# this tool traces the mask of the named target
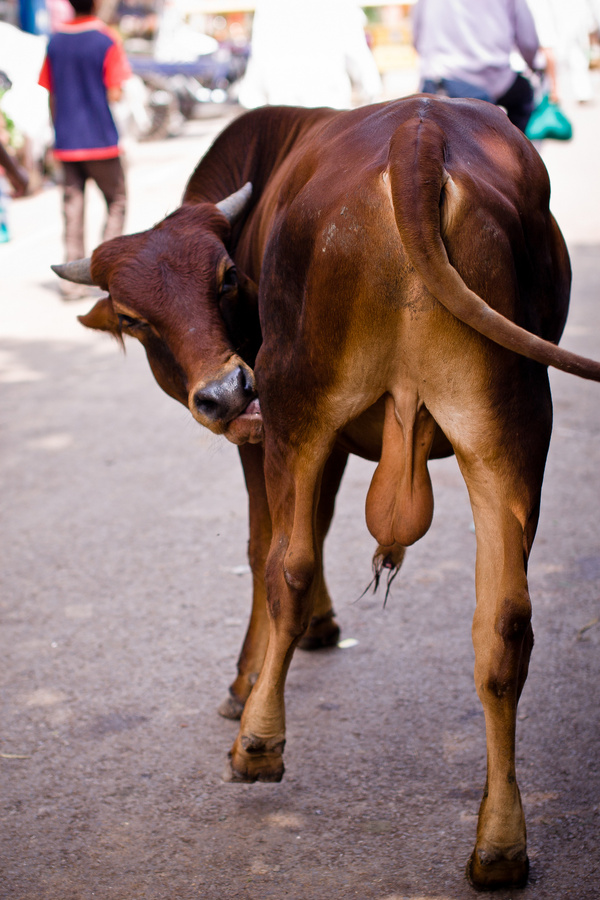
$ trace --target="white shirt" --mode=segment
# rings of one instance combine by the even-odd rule
[[[356,0],[257,0],[253,28],[249,65],[239,95],[240,103],[248,109],[265,104],[280,105],[350,107],[352,98],[352,82],[359,84],[367,100],[376,99],[381,90],[381,82],[375,62],[367,44],[363,26],[364,15]]]

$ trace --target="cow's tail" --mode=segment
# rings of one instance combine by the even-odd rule
[[[396,220],[402,242],[415,269],[432,295],[454,316],[495,343],[535,361],[591,380],[600,381],[600,363],[564,349],[522,328],[492,308],[480,297],[469,289],[456,269],[450,263],[441,234],[440,199],[449,175],[444,166],[444,134],[434,122],[422,119],[401,125],[402,152],[395,153],[391,146],[390,184]],[[406,141],[408,128],[413,130],[412,140]]]

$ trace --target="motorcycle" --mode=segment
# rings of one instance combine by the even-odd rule
[[[144,117],[138,114],[137,118],[141,125],[138,129],[138,140],[155,140],[177,135],[186,120],[197,119],[221,115],[237,103],[236,86],[245,73],[250,48],[232,43],[220,43],[204,35],[199,36],[207,39],[201,44],[205,51],[191,59],[178,60],[164,57],[157,48],[154,54],[129,53],[128,57],[134,76],[134,88],[145,109],[145,125],[142,121]],[[135,78],[139,83],[135,88]]]

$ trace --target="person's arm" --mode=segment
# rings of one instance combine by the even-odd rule
[[[515,7],[515,43],[524,60],[532,70],[534,67],[534,62],[536,54],[540,48],[539,41],[534,18],[526,0],[516,0]]]
[[[122,96],[122,83],[131,76],[131,69],[122,45],[119,39],[115,37],[114,42],[108,51],[105,58],[103,75],[109,103],[118,102]]]
[[[15,197],[23,196],[27,189],[29,182],[29,178],[27,173],[24,168],[17,164],[12,156],[0,142],[0,165],[4,168],[6,175],[12,185]]]
[[[412,39],[413,45],[418,53],[421,36],[422,8],[423,4],[422,0],[417,0],[416,4],[413,6],[411,19]]]
[[[372,53],[368,45],[364,29],[364,14],[358,4],[348,3],[342,9],[345,14],[343,20],[340,24],[340,37],[342,41],[347,71],[352,83],[360,89],[363,98],[372,103],[382,94],[382,82]]]
[[[49,107],[51,119],[53,123],[55,119],[55,101],[53,91],[52,75],[48,56],[46,55],[37,83],[48,91],[49,99]]]
[[[107,96],[109,103],[119,102],[123,93],[121,85],[107,88]]]
[[[547,80],[549,97],[552,102],[559,102],[557,70],[555,49],[559,43],[556,16],[554,9],[547,0],[528,0],[528,5],[533,16],[541,50],[539,57],[534,61],[533,71],[544,71]]]
[[[557,71],[555,54],[553,49],[549,47],[543,47],[542,49],[546,61],[545,74],[548,80],[549,91],[548,92],[549,99],[554,103],[558,103],[560,98],[558,90]]]

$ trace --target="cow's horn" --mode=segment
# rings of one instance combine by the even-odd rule
[[[252,192],[252,184],[248,181],[242,188],[217,203],[216,206],[225,216],[232,225],[243,212],[249,202]]]
[[[95,284],[91,274],[91,258],[85,258],[58,265],[51,265],[52,270],[63,279],[80,284],[91,285]]]

